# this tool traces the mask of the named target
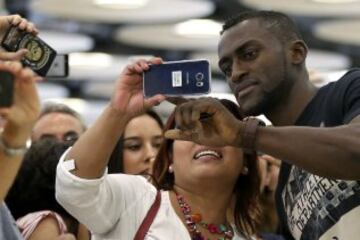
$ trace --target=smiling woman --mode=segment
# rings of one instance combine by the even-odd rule
[[[215,212],[221,216],[222,221],[213,224],[207,223],[208,226],[230,226],[229,231],[237,232],[244,236],[249,237],[255,233],[255,219],[258,212],[257,200],[259,184],[259,177],[256,156],[251,154],[244,154],[242,149],[233,147],[211,147],[199,145],[190,141],[174,141],[170,139],[165,139],[154,164],[154,177],[158,182],[160,188],[168,191],[174,207],[181,219],[186,223],[193,240],[200,236],[214,237],[207,231],[214,232],[208,227],[204,230],[204,224],[207,218],[211,216],[211,212],[215,210],[215,205],[223,202],[222,211],[226,210],[230,210],[233,217],[231,220],[227,218],[225,212]],[[223,99],[221,102],[237,119],[242,119],[238,106],[231,101]],[[165,131],[176,128],[174,112],[169,118],[164,130]],[[194,211],[190,217],[184,211],[184,196]],[[195,216],[201,216],[202,221],[197,221]],[[232,239],[223,232],[225,239]],[[208,207],[204,202],[211,202]],[[231,198],[233,206],[230,207]],[[200,200],[205,201],[200,204]],[[234,230],[230,230],[232,225]],[[189,219],[193,221],[190,224]]]
[[[112,239],[137,240],[150,239],[169,240],[167,239],[196,240],[210,239],[235,240],[253,239],[255,232],[255,218],[257,214],[257,198],[259,191],[259,179],[255,154],[245,154],[240,148],[228,146],[214,147],[199,145],[192,141],[166,140],[162,143],[153,167],[153,185],[145,177],[127,174],[108,174],[106,170],[108,159],[119,137],[124,134],[124,171],[126,167],[125,158],[135,157],[137,151],[145,141],[139,141],[141,136],[149,140],[146,146],[157,146],[157,137],[151,133],[159,127],[154,120],[143,114],[149,106],[153,106],[164,100],[164,96],[160,95],[144,99],[142,88],[142,73],[150,67],[148,61],[140,60],[126,68],[120,78],[110,103],[96,122],[74,145],[61,159],[57,167],[56,196],[60,204],[90,229],[93,234],[93,239]],[[238,120],[242,119],[238,106],[230,101],[212,99],[219,105],[229,110],[229,114]],[[166,130],[175,128],[174,116],[171,116],[166,126]],[[160,64],[162,59],[153,59],[150,64]],[[147,168],[143,166],[135,171],[149,172]],[[150,121],[145,125],[137,125],[137,121]],[[149,228],[143,228],[145,222]],[[145,233],[139,237],[140,232]],[[148,216],[154,216],[153,220]]]

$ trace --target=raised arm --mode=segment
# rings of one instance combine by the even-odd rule
[[[107,165],[110,155],[114,148],[116,143],[123,132],[127,122],[131,118],[142,113],[148,108],[153,106],[164,100],[164,96],[158,95],[144,100],[142,88],[142,73],[149,68],[149,64],[160,64],[162,59],[156,58],[148,62],[142,60],[127,66],[122,73],[117,81],[113,95],[110,102],[97,120],[80,138],[75,144],[67,156],[67,160],[74,159],[75,163],[75,169],[72,173],[79,177],[91,179],[98,178],[102,176]]]
[[[289,163],[303,168],[310,172],[324,177],[355,180],[360,180],[360,114],[349,123],[336,127],[298,127],[294,126],[284,127],[258,127],[254,144],[255,149],[280,159]],[[177,106],[176,113],[176,122],[179,127],[179,130],[171,130],[165,133],[165,137],[174,139],[191,140],[198,142],[199,144],[220,146],[231,145],[239,147],[243,147],[244,133],[246,126],[246,122],[236,120],[225,108],[220,105],[216,99],[207,98],[187,102]],[[209,118],[201,118],[201,113],[208,113]]]
[[[312,173],[329,178],[334,178],[354,180],[360,180],[360,114],[348,124],[336,127],[277,127],[259,128],[257,136],[256,147],[259,151],[265,152],[278,158],[303,168]]]
[[[5,125],[1,136],[1,140],[4,146],[11,148],[25,148],[28,139],[31,133],[32,128],[40,112],[40,105],[35,85],[36,77],[32,70],[22,67],[20,63],[16,62],[0,62],[0,71],[8,71],[14,75],[14,100],[13,105],[9,108],[0,108],[0,114],[5,121]],[[0,175],[1,179],[0,184],[0,201],[4,200],[8,191],[12,184],[21,165],[23,157],[23,154],[10,155],[2,148],[0,151]]]

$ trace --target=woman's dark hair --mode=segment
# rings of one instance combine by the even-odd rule
[[[255,233],[256,221],[259,214],[259,210],[258,201],[260,181],[259,177],[257,159],[255,151],[254,154],[244,154],[244,160],[247,164],[249,171],[247,175],[239,175],[234,188],[234,195],[235,199],[233,213],[236,228],[238,232],[242,233],[245,237],[250,238],[251,235]],[[157,155],[153,168],[153,175],[154,183],[158,188],[166,190],[172,190],[174,183],[174,173],[169,173],[168,169],[172,161],[172,150],[173,140],[169,139],[165,139],[162,144]],[[239,120],[243,119],[238,106],[230,100],[223,99],[219,101]],[[172,113],[167,122],[164,131],[175,128],[175,122],[174,113]]]
[[[123,146],[124,135],[122,135],[118,141],[110,157],[108,164],[108,173],[123,173],[123,152],[124,144]],[[148,110],[142,115],[147,115],[152,118],[157,122],[162,130],[164,126],[162,121],[159,115],[153,110]]]
[[[23,163],[15,180],[5,200],[13,216],[16,219],[30,213],[38,211],[47,210],[54,211],[68,221],[69,225],[69,232],[76,233],[78,222],[55,200],[55,187],[56,169],[59,159],[68,147],[72,145],[72,142],[60,142],[52,138],[45,138],[34,142],[24,157]]]

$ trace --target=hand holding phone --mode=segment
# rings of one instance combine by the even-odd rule
[[[7,51],[14,52],[24,48],[28,50],[28,52],[22,61],[23,64],[29,67],[38,74],[45,77],[56,55],[56,51],[38,37],[15,26],[11,26],[5,36],[2,42],[2,45]]]
[[[162,94],[168,96],[197,95],[202,94],[206,94],[210,92],[210,86],[211,78],[210,65],[207,60],[184,60],[182,61],[164,62],[163,64],[155,65],[151,65],[149,70],[143,73],[143,89],[145,97],[150,97],[158,94]]]

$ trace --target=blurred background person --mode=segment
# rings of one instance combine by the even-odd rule
[[[36,76],[30,69],[22,67],[20,63],[16,62],[0,62],[0,71],[7,71],[13,74],[15,83],[14,94],[14,100],[12,106],[5,108],[0,108],[0,116],[4,119],[4,124],[0,138],[0,197],[1,201],[0,214],[0,239],[21,239],[20,235],[14,223],[11,215],[3,201],[9,190],[22,163],[23,156],[27,149],[27,141],[30,135],[31,131],[40,111],[40,104],[35,86]]]
[[[270,240],[274,239],[284,239],[280,236],[276,234],[279,230],[279,220],[277,210],[276,211],[275,193],[278,181],[281,161],[271,156],[266,154],[258,153],[258,158],[260,177],[260,203],[261,213],[259,217],[258,227],[257,228],[262,238]]]
[[[68,106],[61,103],[49,102],[44,106],[38,119],[36,122],[31,135],[31,140],[36,141],[43,138],[54,138],[60,141],[72,141],[77,140],[82,133],[86,130],[86,126],[83,120],[80,115],[74,110]]]
[[[83,229],[79,229],[79,224],[76,219],[72,217],[69,213],[58,204],[55,198],[55,176],[57,163],[59,158],[63,153],[73,142],[61,142],[54,138],[44,138],[33,143],[31,147],[24,156],[24,160],[17,177],[6,199],[7,204],[14,217],[17,221],[17,224],[25,240],[31,240],[52,239],[68,232],[77,236],[77,240],[89,240],[90,236],[88,232]]]
[[[111,173],[144,174],[152,174],[152,167],[157,153],[163,140],[162,133],[163,127],[163,123],[159,115],[154,110],[148,110],[142,115],[132,118],[127,124],[123,134],[117,143],[108,163],[108,172]]]

